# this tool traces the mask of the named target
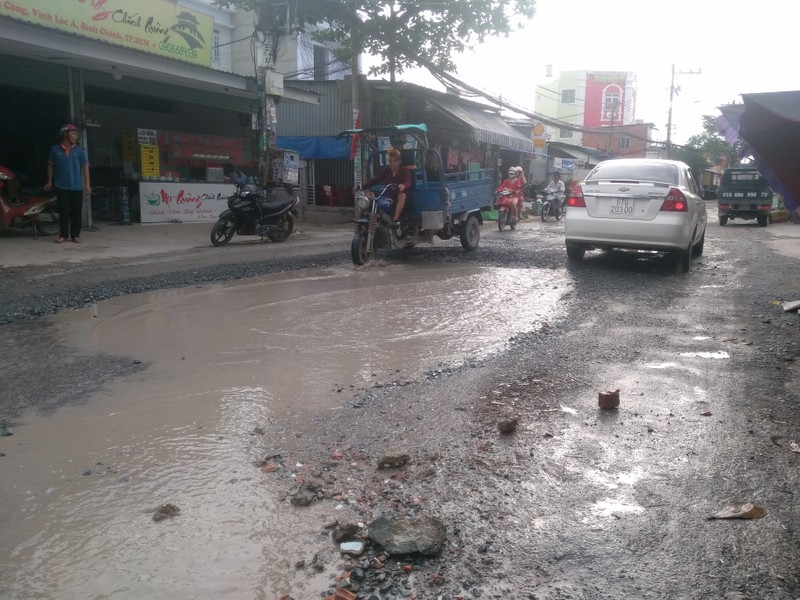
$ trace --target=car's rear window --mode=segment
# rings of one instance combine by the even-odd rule
[[[598,165],[593,172],[589,175],[588,180],[619,180],[650,181],[674,185],[678,184],[678,170],[674,165],[666,164],[630,163],[619,161],[610,161]]]

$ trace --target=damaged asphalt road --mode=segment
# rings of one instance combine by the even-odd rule
[[[796,261],[765,248],[759,227],[720,228],[710,222],[704,254],[686,275],[674,276],[661,260],[618,253],[593,253],[576,266],[567,266],[561,229],[526,222],[514,235],[485,237],[473,255],[422,248],[393,258],[412,264],[436,260],[518,268],[521,277],[534,276],[538,269],[568,269],[573,283],[564,300],[564,317],[541,323],[534,332],[514,336],[503,355],[438,370],[413,382],[388,382],[354,394],[342,411],[314,420],[300,450],[281,454],[281,436],[292,435],[286,424],[265,424],[264,453],[277,465],[261,475],[272,479],[288,503],[298,493],[297,464],[304,465],[300,480],[316,485],[318,502],[345,502],[366,524],[383,514],[438,518],[448,529],[443,551],[435,557],[388,556],[371,541],[361,556],[341,556],[332,539],[321,539],[318,552],[326,570],[351,573],[345,588],[363,598],[697,599],[794,599],[800,597],[800,452],[800,366],[800,316],[782,311],[781,302],[800,298]],[[92,365],[93,377],[59,376],[68,361],[40,321],[15,318],[0,329],[6,343],[0,353],[11,374],[5,380],[0,416],[12,425],[27,406],[52,410],[100,382],[141,366],[98,357],[79,358]],[[41,314],[86,301],[87,296],[108,297],[150,285],[184,285],[215,279],[223,271],[212,266],[164,272],[157,264],[136,267],[138,280],[98,277],[94,287],[80,282],[80,297],[65,286],[36,283],[18,271],[2,285],[11,306],[42,304]],[[729,507],[749,502],[764,511],[760,518],[709,519]],[[599,392],[619,389],[619,408],[603,411],[598,405]],[[347,264],[344,252],[301,259],[315,265]],[[382,457],[407,453],[408,462],[379,470]],[[284,268],[279,264],[241,267],[243,278],[258,270]],[[55,401],[49,391],[61,385],[72,390]],[[492,327],[491,310],[476,327]]]

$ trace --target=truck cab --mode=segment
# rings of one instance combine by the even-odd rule
[[[746,165],[725,169],[717,192],[719,225],[725,226],[730,219],[755,219],[761,227],[767,226],[772,205],[772,198],[773,194],[767,182],[761,175],[755,166]]]

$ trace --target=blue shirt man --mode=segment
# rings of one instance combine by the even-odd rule
[[[81,244],[80,234],[82,225],[82,214],[83,194],[91,194],[88,157],[84,149],[77,145],[79,129],[70,123],[60,128],[61,142],[52,146],[49,153],[47,168],[47,182],[43,188],[47,191],[54,187],[58,203],[60,227],[60,236],[54,241],[61,244],[68,239]]]

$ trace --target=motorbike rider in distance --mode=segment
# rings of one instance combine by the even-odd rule
[[[388,161],[388,166],[382,170],[374,177],[365,182],[363,186],[368,197],[374,198],[374,194],[369,188],[381,183],[396,185],[387,188],[386,195],[392,198],[394,204],[393,225],[398,226],[404,209],[408,193],[412,183],[412,173],[407,169],[401,168],[401,152],[394,148],[389,148],[386,153]]]
[[[558,202],[558,208],[561,208],[565,199],[565,185],[560,177],[560,173],[557,169],[553,174],[553,179],[544,190],[545,194],[553,193]]]
[[[511,202],[514,212],[514,216],[516,220],[520,220],[520,213],[522,189],[522,181],[518,176],[521,169],[520,167],[510,167],[507,173],[508,177],[501,184],[494,193],[498,194],[503,190],[510,190],[512,193]]]

